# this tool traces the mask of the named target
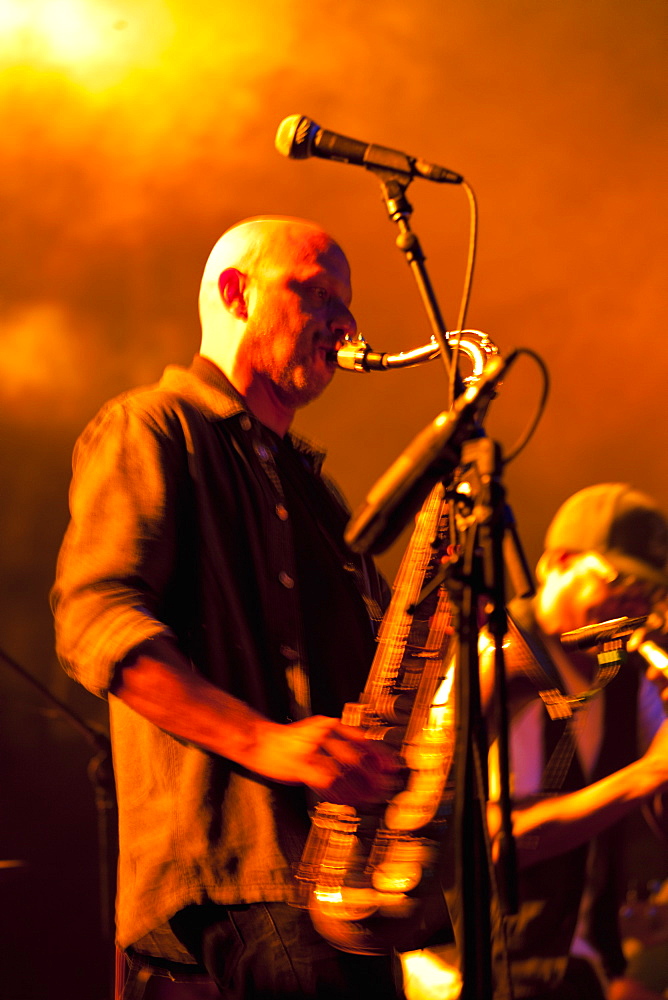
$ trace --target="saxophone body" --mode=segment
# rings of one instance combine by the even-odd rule
[[[393,588],[392,600],[381,625],[376,656],[359,702],[346,705],[341,721],[364,729],[367,738],[384,740],[397,749],[406,767],[405,787],[373,815],[361,815],[351,806],[321,802],[314,811],[311,830],[297,873],[315,927],[335,948],[364,955],[413,948],[446,919],[437,871],[452,798],[447,789],[454,742],[451,688],[454,668],[448,657],[452,633],[449,601],[442,583],[421,601],[420,594],[441,565],[442,548],[447,532],[447,503],[440,483],[424,504]]]

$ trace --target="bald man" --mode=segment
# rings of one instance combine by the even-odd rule
[[[395,763],[355,730],[338,723],[344,702],[358,698],[370,665],[382,591],[372,565],[348,551],[342,537],[348,514],[320,473],[322,457],[288,431],[296,410],[320,395],[334,376],[333,351],[354,328],[349,267],[343,251],[319,226],[303,220],[261,217],[234,226],[216,244],[205,267],[200,293],[201,351],[188,369],[169,366],[157,386],[132,391],[106,404],[77,442],[71,495],[71,521],[61,550],[53,594],[58,654],[66,670],[91,691],[109,700],[120,830],[116,941],[129,955],[132,970],[145,963],[178,976],[185,965],[206,970],[225,997],[392,997],[396,993],[389,959],[344,955],[314,933],[307,912],[296,907],[295,867],[308,831],[307,789],[331,801],[366,807],[387,798],[395,781]]]

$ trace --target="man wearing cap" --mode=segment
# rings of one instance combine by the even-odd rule
[[[563,503],[548,529],[544,551],[537,566],[538,591],[534,599],[511,601],[509,643],[506,654],[512,722],[510,741],[514,828],[519,871],[519,913],[504,920],[514,997],[550,1000],[603,997],[598,975],[588,958],[593,946],[602,955],[607,974],[619,975],[624,965],[616,928],[619,900],[627,886],[620,850],[634,835],[623,825],[638,820],[640,807],[668,788],[668,727],[659,695],[644,675],[642,658],[635,652],[607,686],[608,664],[601,670],[596,649],[567,653],[558,638],[562,633],[619,617],[639,617],[664,604],[667,590],[668,522],[653,500],[625,483],[605,483],[583,489]],[[484,692],[490,657],[483,648],[480,660]],[[492,836],[497,828],[496,806],[489,811]],[[498,981],[503,982],[503,966],[497,965]],[[501,947],[494,960],[504,961]]]

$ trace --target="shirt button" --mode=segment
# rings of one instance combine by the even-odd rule
[[[290,646],[286,644],[282,644],[280,648],[281,653],[287,660],[294,661],[298,659],[298,655],[297,651]]]
[[[257,444],[255,449],[258,456],[262,461],[266,461],[270,458],[270,453],[266,446],[262,444]]]
[[[242,414],[240,418],[240,427],[245,431],[251,430],[251,421],[250,417],[246,414]]]
[[[294,580],[286,571],[281,571],[278,576],[279,582],[287,589],[292,589],[294,586]]]
[[[288,512],[285,506],[279,503],[276,507],[275,511],[280,520],[285,521],[288,519]]]

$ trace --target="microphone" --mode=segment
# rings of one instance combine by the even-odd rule
[[[374,485],[363,503],[350,520],[344,534],[345,541],[353,551],[377,553],[384,551],[397,537],[405,525],[418,510],[435,484],[453,472],[460,462],[461,452],[466,436],[471,434],[479,408],[493,396],[495,389],[519,353],[514,351],[504,360],[498,355],[488,361],[480,378],[457,398],[452,408],[440,414],[420,432]]]
[[[434,182],[459,184],[463,182],[463,176],[431,163],[385,147],[366,143],[323,129],[309,118],[299,115],[291,115],[281,122],[276,133],[275,146],[280,153],[288,158],[303,159],[312,156],[363,166],[368,169],[378,168],[412,177],[418,176]]]
[[[585,650],[601,644],[619,639],[626,638],[647,622],[650,615],[646,615],[638,618],[631,619],[624,617],[607,621],[602,623],[598,623],[564,633],[560,637],[562,644],[566,649],[579,650]]]

